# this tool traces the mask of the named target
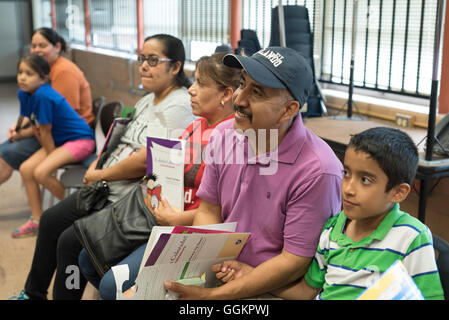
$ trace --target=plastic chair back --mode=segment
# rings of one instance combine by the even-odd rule
[[[232,53],[232,49],[229,45],[223,44],[219,45],[218,45],[215,50],[215,53],[219,52],[228,53]]]
[[[98,116],[99,112],[103,106],[104,106],[106,102],[106,98],[103,96],[101,96],[94,99],[92,105],[93,113],[95,116],[96,117]]]
[[[433,239],[433,246],[436,251],[437,255],[436,261],[444,293],[445,299],[449,301],[449,243],[443,239],[436,235],[432,235]]]
[[[248,29],[242,29],[241,32],[241,38],[238,42],[238,47],[236,50],[236,54],[248,56],[250,56],[261,49],[260,43],[258,39],[257,34],[254,30]]]
[[[123,102],[119,101],[114,101],[106,104],[101,108],[101,111],[99,116],[99,120],[102,131],[106,137],[109,130],[109,129],[115,118],[121,117],[121,113],[124,105]]]
[[[325,112],[324,99],[316,80],[313,56],[313,35],[310,26],[308,9],[304,6],[294,5],[286,5],[284,8],[284,16],[285,30],[286,46],[295,50],[302,54],[311,67],[313,75],[314,83],[313,87],[311,89],[307,103],[307,111],[302,113],[304,117],[321,117]],[[280,46],[279,23],[279,18],[278,7],[272,8],[271,22],[270,46]]]

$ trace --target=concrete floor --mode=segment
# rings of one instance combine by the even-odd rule
[[[12,230],[26,222],[30,214],[25,191],[22,185],[20,174],[16,171],[8,182],[0,186],[0,300],[4,300],[13,295],[17,295],[23,289],[33,256],[36,239],[36,237],[31,237],[19,239],[13,239],[10,235]],[[18,86],[14,83],[10,84],[0,83],[0,108],[2,115],[0,118],[0,142],[5,141],[8,128],[17,120],[20,108],[16,93]],[[97,299],[98,295],[96,289],[89,284],[84,293],[83,300]],[[49,288],[48,298],[52,300],[52,283]],[[46,196],[44,199],[46,206],[49,200]]]

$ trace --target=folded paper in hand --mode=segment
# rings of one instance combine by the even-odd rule
[[[150,211],[154,212],[154,208],[159,208],[161,202],[161,198],[165,197],[173,209],[178,212],[183,212],[184,206],[184,168],[185,140],[175,139],[166,139],[154,137],[147,137],[147,200]]]
[[[224,223],[224,224],[190,227],[163,227],[155,226],[152,230],[136,281],[132,299],[161,300],[166,299],[166,291],[163,285],[165,281],[194,278],[201,278],[205,273],[205,287],[213,287],[219,284],[214,273],[210,271],[211,266],[226,260],[232,260],[237,258],[250,235],[249,233],[234,233],[236,223]]]

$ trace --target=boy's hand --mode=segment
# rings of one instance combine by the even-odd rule
[[[203,300],[210,299],[210,296],[208,294],[212,289],[205,288],[198,286],[186,286],[182,284],[172,281],[166,281],[164,284],[165,289],[169,290],[179,295],[178,299],[183,300]]]
[[[237,279],[244,275],[249,273],[254,269],[252,266],[236,260],[229,260],[212,266],[211,269],[212,272],[216,272],[216,276],[221,282],[226,283],[233,280]]]
[[[18,141],[22,139],[22,137],[16,129],[17,123],[14,123],[8,130],[7,135],[8,139],[14,142]]]
[[[15,124],[9,128],[7,134],[8,139],[11,139],[12,141],[12,136],[16,133],[15,129],[16,125]]]
[[[14,130],[9,130],[8,133],[8,139],[12,141],[12,142],[16,142],[22,139],[21,135],[16,131]]]

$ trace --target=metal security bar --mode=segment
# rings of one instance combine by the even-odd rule
[[[354,85],[358,87],[374,89],[381,91],[397,93],[427,98],[430,94],[432,76],[434,31],[436,22],[437,0],[359,0],[356,16],[357,21],[355,35]],[[320,80],[340,84],[349,84],[349,68],[351,49],[353,6],[354,0],[323,0],[323,27]]]
[[[421,97],[428,97],[430,93],[434,35],[437,5],[437,0],[358,0],[356,43],[354,74],[355,74],[354,85],[358,87]],[[308,7],[310,24],[314,35],[314,49],[316,74],[320,81],[338,84],[348,85],[350,68],[353,6],[354,0],[305,0],[287,1],[283,0],[283,5],[302,5]],[[242,28],[256,30],[262,46],[269,46],[271,27],[271,10],[278,5],[278,0],[243,0],[242,17]]]

